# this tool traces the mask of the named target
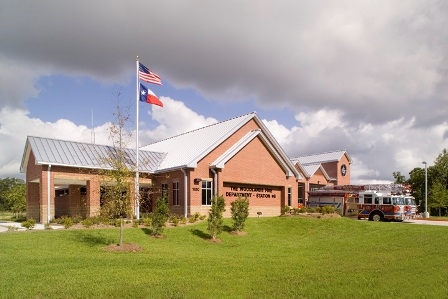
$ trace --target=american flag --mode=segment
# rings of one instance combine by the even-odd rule
[[[145,66],[143,64],[139,63],[139,79],[150,83],[162,85],[161,79],[158,75],[151,71]]]

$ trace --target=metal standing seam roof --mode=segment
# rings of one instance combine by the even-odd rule
[[[264,133],[278,156],[284,163],[285,167],[298,178],[302,177],[276,140],[256,114],[256,112],[247,114],[172,137],[140,148],[139,153],[139,167],[141,172],[160,172],[183,167],[196,167],[199,161],[246,123],[252,119],[256,121]],[[101,145],[28,136],[26,145],[21,164],[21,172],[25,172],[31,149],[35,155],[37,164],[47,164],[86,168],[103,168],[105,163],[100,163],[104,158],[109,156],[114,147]],[[133,166],[136,154],[134,149],[125,149],[125,153]]]
[[[298,162],[303,165],[309,164],[322,163],[328,162],[339,161],[344,154],[346,155],[350,163],[351,163],[351,159],[345,150],[337,150],[339,151],[334,151],[316,154],[300,156],[296,158],[291,159],[291,160],[294,164]]]
[[[320,163],[315,163],[313,164],[308,164],[302,165],[305,171],[307,172],[308,176],[308,177],[312,177],[316,172],[319,168],[321,170],[324,175],[327,179],[331,179],[330,178],[325,170]]]
[[[106,168],[111,165],[105,165],[108,158],[116,153],[116,149],[111,146],[93,144],[47,138],[28,136],[21,165],[21,172],[25,172],[31,150],[35,157],[36,164],[47,165],[55,165],[71,167],[90,168]],[[154,172],[158,167],[166,154],[164,153],[139,150],[139,167],[141,172]],[[136,150],[126,148],[124,151],[125,158],[128,162],[128,167],[132,168],[135,164]]]
[[[245,115],[220,122],[185,133],[147,145],[140,149],[149,151],[164,152],[168,154],[159,166],[160,171],[181,167],[197,167],[197,162],[231,135],[244,124],[254,117],[254,113],[250,113]]]
[[[196,167],[198,162],[210,152],[250,120],[255,119],[263,131],[269,139],[281,158],[285,161],[287,167],[298,177],[301,177],[278,143],[263,123],[257,116],[255,112],[244,115],[220,122],[188,132],[142,147],[142,149],[149,151],[165,152],[167,155],[160,165],[158,171],[164,171],[175,168],[188,167]]]

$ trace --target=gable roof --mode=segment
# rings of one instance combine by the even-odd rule
[[[316,163],[312,164],[308,164],[302,165],[308,176],[308,178],[310,178],[318,171],[316,170],[321,170],[321,171],[326,179],[328,181],[332,180],[331,179],[325,170],[320,163]]]
[[[251,141],[257,137],[261,140],[276,160],[281,166],[285,172],[287,176],[295,176],[301,178],[300,173],[296,172],[294,167],[284,162],[290,161],[288,159],[284,161],[276,150],[269,141],[266,135],[260,129],[256,129],[249,132],[213,162],[209,166],[219,168],[224,168],[226,163]]]
[[[296,158],[291,159],[291,161],[295,164],[298,162],[303,165],[308,164],[322,163],[340,161],[341,158],[345,155],[350,163],[352,163],[352,161],[350,157],[345,150],[340,150],[336,151],[333,151],[316,154],[300,156]]]
[[[286,173],[295,175],[297,177],[301,177],[286,154],[255,112],[244,115],[220,122],[188,132],[142,147],[143,150],[161,152],[165,152],[166,156],[158,168],[159,172],[175,169],[184,168],[195,168],[198,162],[207,155],[220,144],[251,120],[255,121],[263,134],[266,143],[270,146],[272,151],[277,155],[278,161],[282,160],[283,166],[287,169]],[[258,133],[253,131],[251,135],[246,135],[245,140],[241,140],[231,148],[235,149],[245,142],[253,139]],[[232,151],[224,153],[216,162],[216,167],[221,166],[226,162],[226,155],[233,155]]]
[[[117,152],[115,148],[111,146],[93,144],[47,138],[28,136],[23,155],[20,170],[22,172],[26,172],[26,168],[32,151],[35,157],[36,164],[41,165],[53,165],[94,169],[107,168],[111,166],[105,165],[105,160]],[[139,167],[141,172],[151,172],[155,171],[165,156],[165,153],[143,151],[139,151]],[[135,164],[136,150],[125,148],[124,153],[125,157],[128,161],[128,167],[132,168]]]

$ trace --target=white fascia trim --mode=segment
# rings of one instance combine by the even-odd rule
[[[251,113],[247,115],[224,135],[218,140],[205,149],[199,154],[194,157],[186,166],[192,168],[196,168],[197,166],[197,161],[201,160],[213,150],[216,148],[224,141],[232,135],[244,125],[252,119],[256,115]]]
[[[328,181],[332,180],[331,179],[325,170],[322,166],[321,163],[319,167],[319,168],[322,172],[324,175],[324,176],[327,180]]]

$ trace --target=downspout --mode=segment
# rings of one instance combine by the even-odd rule
[[[186,219],[187,215],[187,193],[188,189],[187,186],[188,180],[187,173],[182,167],[181,170],[184,175],[184,216]]]
[[[50,207],[51,201],[50,184],[51,166],[51,164],[48,165],[47,174],[47,223],[50,223],[51,217],[50,219],[50,214],[51,210]]]
[[[213,172],[214,176],[214,180],[213,178],[214,184],[214,192],[213,192],[215,197],[217,196],[218,192],[217,188],[218,184],[217,179],[218,174],[217,173],[215,170],[216,169],[211,168],[209,169]]]

